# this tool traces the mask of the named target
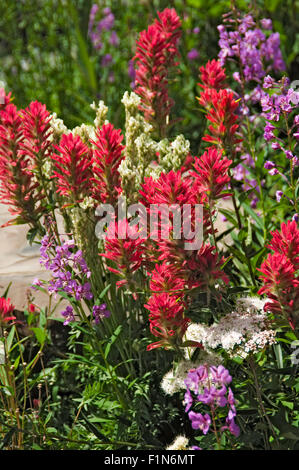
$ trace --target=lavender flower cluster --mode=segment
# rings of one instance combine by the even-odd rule
[[[246,82],[252,81],[260,82],[263,77],[272,70],[277,71],[285,70],[285,65],[280,48],[280,38],[279,33],[266,33],[261,30],[272,31],[272,23],[270,19],[263,19],[260,21],[261,29],[257,27],[256,23],[251,15],[247,15],[237,20],[236,30],[228,31],[228,27],[222,24],[218,26],[220,37],[219,44],[220,48],[219,57],[221,65],[224,65],[228,58],[235,58],[241,63],[243,77]],[[234,79],[240,82],[241,78],[239,72],[234,73]],[[234,23],[234,20],[228,19],[229,24]]]
[[[250,204],[252,208],[256,208],[259,198],[256,194],[260,192],[260,189],[258,183],[256,179],[250,177],[250,172],[248,167],[252,168],[256,167],[254,161],[250,154],[246,153],[240,157],[243,163],[239,163],[233,170],[233,175],[235,180],[238,181],[243,182],[242,187],[242,191],[251,191],[248,197],[252,200]],[[264,184],[263,180],[261,184]]]
[[[94,3],[90,11],[88,30],[89,36],[95,49],[100,50],[103,46],[102,37],[103,31],[109,31],[114,27],[115,18],[109,7],[103,9],[101,13],[102,15],[102,19],[96,23],[96,17],[100,11],[99,6]],[[117,46],[119,43],[119,39],[116,32],[112,31],[109,37],[109,43],[113,46]]]
[[[240,429],[235,422],[236,412],[234,395],[231,389],[226,386],[233,380],[228,371],[221,365],[217,366],[219,367],[202,365],[196,369],[191,369],[188,374],[185,383],[187,389],[184,400],[186,406],[185,410],[188,414],[193,429],[200,429],[205,434],[207,434],[219,408],[228,408],[225,425],[221,427],[220,432],[227,430],[232,434],[238,437],[240,433]],[[212,415],[212,419],[209,413],[202,414],[193,411],[189,411],[191,407],[194,403],[201,403],[208,406]]]
[[[268,75],[264,80],[264,88],[273,90],[270,95],[264,91],[260,100],[264,116],[267,122],[264,131],[264,137],[267,142],[271,142],[271,146],[273,150],[278,150],[283,151],[287,159],[292,160],[294,165],[298,166],[299,162],[298,158],[294,153],[294,148],[296,144],[293,147],[285,148],[283,139],[274,134],[276,130],[278,134],[282,127],[286,127],[286,121],[290,114],[298,107],[299,99],[299,93],[290,88],[289,81],[285,76],[280,82],[275,82],[272,77]],[[299,115],[296,115],[293,119],[292,124],[287,126],[289,128],[283,130],[287,133],[288,131],[288,142],[296,142],[299,138]],[[269,172],[272,176],[280,173],[273,162],[267,161],[264,168],[271,170]],[[280,121],[285,121],[284,123]]]
[[[75,299],[79,301],[83,299],[90,300],[93,298],[90,283],[84,281],[89,278],[91,274],[83,257],[81,249],[75,252],[71,251],[75,248],[75,244],[73,240],[69,240],[61,245],[55,246],[55,256],[51,255],[50,250],[54,251],[53,240],[50,239],[49,235],[45,235],[41,242],[40,255],[40,264],[51,271],[53,277],[48,284],[48,292],[51,294],[55,293],[56,294],[61,290],[75,297]],[[40,280],[34,280],[33,285],[42,285]]]

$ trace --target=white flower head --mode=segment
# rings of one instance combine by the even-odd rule
[[[177,436],[171,445],[166,448],[166,450],[188,450],[188,446],[189,440],[184,436],[178,435],[180,436]]]

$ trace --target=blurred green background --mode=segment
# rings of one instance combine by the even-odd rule
[[[94,114],[89,105],[95,100],[103,99],[109,107],[109,119],[118,127],[123,127],[124,113],[120,101],[124,91],[130,89],[131,79],[128,74],[128,61],[133,57],[136,38],[139,32],[147,27],[156,16],[156,11],[169,7],[175,7],[183,22],[183,34],[180,47],[181,57],[181,72],[171,83],[171,95],[175,98],[176,104],[173,114],[181,118],[173,130],[173,134],[182,133],[191,140],[192,150],[196,152],[200,137],[200,118],[195,97],[198,93],[197,85],[198,67],[204,64],[208,59],[216,58],[219,51],[217,26],[222,22],[221,15],[228,12],[232,6],[229,0],[175,0],[171,2],[163,0],[101,0],[97,2],[89,0],[0,0],[0,55],[1,61],[0,80],[4,81],[6,92],[12,91],[17,107],[25,107],[33,100],[38,100],[46,104],[48,109],[63,119],[67,126],[71,128],[85,122],[93,122]],[[256,18],[272,17],[274,30],[279,32],[281,37],[281,47],[291,80],[299,79],[299,34],[296,29],[298,22],[298,0],[266,0],[264,1],[236,1],[237,7],[246,12],[253,11]],[[90,9],[95,2],[101,8],[110,7],[115,17],[114,28],[119,39],[118,46],[111,46],[107,39],[100,51],[95,50],[88,34],[88,26]],[[102,66],[102,58],[107,52],[111,54],[113,61],[109,66]],[[194,48],[198,50],[199,56],[192,60],[188,60],[188,52]],[[199,33],[193,33],[194,28],[200,28]]]

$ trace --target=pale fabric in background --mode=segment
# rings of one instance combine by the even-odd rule
[[[41,292],[30,289],[33,280],[37,278],[46,280],[50,278],[49,272],[42,267],[39,262],[39,245],[35,244],[30,246],[26,238],[29,227],[26,225],[17,225],[0,228],[0,296],[2,295],[10,282],[12,282],[8,296],[17,309],[22,310],[27,305],[26,294],[29,288],[35,299],[33,302],[42,307],[48,306],[48,295]],[[8,206],[0,203],[0,226],[13,218],[8,210]],[[220,233],[226,229],[226,223],[221,221],[220,214],[217,219],[216,227]],[[233,210],[232,204],[230,200],[226,200],[221,203],[227,209]],[[62,225],[62,220],[58,216],[59,232],[63,232]],[[64,307],[66,302],[63,302],[56,313],[57,315]],[[225,243],[230,243],[230,237],[225,237]]]
[[[26,296],[26,292],[29,288],[35,298],[34,303],[43,306],[48,305],[48,295],[41,292],[30,289],[33,280],[37,277],[41,279],[49,279],[49,273],[39,264],[39,245],[33,244],[31,247],[25,237],[29,228],[27,225],[15,225],[7,227],[0,228],[0,295],[2,295],[11,281],[12,284],[9,290],[8,296],[17,309],[22,310],[27,305]],[[8,206],[0,203],[0,226],[13,218],[8,210]]]

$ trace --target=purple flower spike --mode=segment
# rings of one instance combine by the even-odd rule
[[[184,404],[186,404],[185,412],[188,412],[192,405],[193,404],[193,400],[192,395],[189,389],[187,389],[187,390],[184,397]]]
[[[283,195],[283,192],[281,190],[277,190],[279,191],[276,191],[276,198],[277,202],[281,202],[280,201]]]
[[[73,308],[71,306],[67,306],[65,310],[61,312],[61,314],[64,318],[65,317],[64,325],[68,325],[71,322],[75,321],[75,318],[73,312]]]
[[[190,50],[187,54],[188,59],[192,61],[193,60],[197,59],[199,57],[199,53],[197,49],[195,48],[194,48]]]
[[[108,66],[112,63],[113,59],[111,54],[107,53],[109,54],[104,55],[102,59],[101,64],[103,67],[107,67]]]
[[[188,415],[190,420],[191,420],[191,424],[193,429],[198,429],[202,430],[203,434],[207,434],[209,430],[211,422],[211,418],[210,417],[207,413],[203,416],[202,414],[193,412],[194,411],[190,411]]]
[[[273,78],[269,75],[268,75],[264,78],[263,87],[264,88],[272,88],[274,86],[275,82]]]
[[[118,46],[120,41],[118,36],[116,32],[114,31],[112,31],[109,39],[109,43],[113,46]]]
[[[227,369],[226,369],[221,365],[216,368],[215,366],[211,366],[210,369],[212,377],[212,381],[215,383],[218,383],[222,385],[229,384],[232,380],[232,378]]]
[[[275,168],[275,163],[271,161],[270,162],[269,160],[265,162],[264,167],[265,169],[270,170],[274,168]]]
[[[107,308],[107,307],[105,303],[100,305],[94,305],[93,310],[93,314],[95,321],[96,324],[99,324],[102,319],[107,318],[111,315],[111,313]]]
[[[270,19],[262,19],[261,21],[261,25],[263,29],[267,30],[271,30],[272,28],[272,20]]]

